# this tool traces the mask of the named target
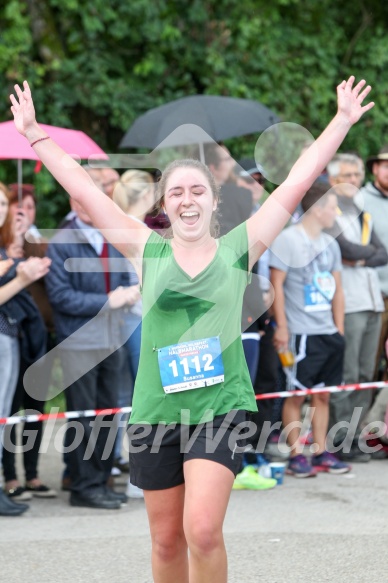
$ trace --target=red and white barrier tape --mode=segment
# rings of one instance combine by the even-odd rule
[[[23,422],[38,422],[61,419],[74,419],[84,417],[92,417],[106,415],[111,415],[119,413],[131,413],[132,407],[117,408],[96,410],[73,411],[56,413],[25,415],[16,416],[5,418],[0,418],[0,425],[14,425]],[[294,396],[299,396],[312,395],[318,393],[322,393],[351,392],[357,390],[366,390],[374,388],[382,388],[388,386],[388,381],[383,381],[379,382],[375,382],[355,384],[330,386],[308,389],[292,391],[284,391],[271,393],[267,393],[256,395],[256,400],[272,399],[277,398],[286,398]]]
[[[349,392],[360,390],[367,390],[375,388],[382,388],[388,386],[388,381],[383,381],[379,382],[374,382],[344,385],[340,385],[321,387],[309,389],[310,388],[291,391],[284,391],[271,393],[267,393],[256,395],[256,400],[280,398],[286,398],[294,396],[299,396],[312,395],[318,393],[326,393]]]
[[[106,415],[112,415],[118,413],[127,413],[131,411],[133,407],[121,407],[123,408],[118,408],[95,410],[73,411],[53,413],[44,414],[18,415],[6,418],[0,418],[0,425],[12,425],[24,422],[38,422],[61,419],[74,419],[84,417],[92,417]]]

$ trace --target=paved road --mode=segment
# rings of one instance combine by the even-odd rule
[[[315,479],[300,480],[287,476],[284,484],[266,492],[233,491],[224,529],[229,558],[229,583],[359,583],[388,581],[388,509],[387,498],[388,460],[355,465],[351,474],[340,476],[320,475]],[[129,500],[128,505],[117,511],[108,511],[72,508],[68,504],[68,494],[61,492],[56,500],[33,499],[28,512],[20,518],[0,518],[0,580],[5,583],[93,583],[109,581],[113,583],[152,583],[149,561],[150,544],[143,500]],[[59,443],[62,423],[53,424],[51,439],[46,433],[43,445],[48,451],[41,456],[41,477],[50,485],[58,488],[62,466],[60,454],[55,450],[55,442]],[[125,479],[118,477],[117,490],[125,490]]]

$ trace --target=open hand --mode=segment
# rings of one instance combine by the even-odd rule
[[[108,294],[109,298],[109,305],[111,309],[123,308],[123,306],[130,305],[134,304],[141,296],[139,289],[139,286],[135,285],[134,286],[124,287],[120,286]]]
[[[31,257],[24,261],[19,263],[16,269],[17,275],[23,282],[24,285],[27,285],[43,277],[48,273],[51,263],[51,259],[46,257],[42,258],[35,257]]]
[[[23,81],[23,91],[18,84],[14,86],[17,97],[12,94],[10,96],[11,104],[12,102],[11,110],[14,117],[14,122],[18,132],[24,136],[26,136],[29,129],[33,128],[36,124],[35,110],[30,89],[27,81]]]
[[[365,112],[370,110],[374,106],[374,102],[371,102],[363,106],[363,102],[371,90],[371,86],[364,87],[366,83],[365,80],[361,80],[354,88],[353,85],[356,77],[352,76],[347,81],[343,81],[337,88],[338,112],[341,115],[347,118],[351,125],[357,122]]]

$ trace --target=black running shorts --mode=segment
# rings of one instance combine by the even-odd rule
[[[167,489],[184,483],[183,463],[192,459],[205,459],[219,463],[228,468],[236,475],[241,470],[243,453],[246,443],[244,435],[247,431],[248,415],[246,411],[235,410],[223,415],[216,416],[212,421],[196,425],[166,424],[152,425],[129,425],[128,432],[130,453],[129,460],[130,482],[142,489],[149,490]]]

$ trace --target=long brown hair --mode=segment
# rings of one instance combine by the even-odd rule
[[[13,240],[13,236],[12,217],[9,211],[8,212],[6,219],[4,223],[0,228],[0,246],[6,248],[11,244]],[[10,201],[11,194],[8,188],[4,184],[0,182],[0,190],[4,193],[7,198],[9,205]]]

